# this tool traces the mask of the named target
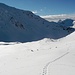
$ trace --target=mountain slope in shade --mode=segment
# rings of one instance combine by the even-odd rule
[[[72,26],[73,28],[74,22],[73,24],[74,20],[70,19],[64,19],[66,20],[61,21],[63,20],[59,20],[58,23],[59,24],[63,26],[70,26],[68,27]]]
[[[26,42],[35,41],[45,38],[57,39],[63,37],[64,37],[73,32],[75,30],[71,28],[68,28],[68,29],[64,27],[63,25],[63,27],[54,22],[49,22],[38,16],[29,11],[26,11],[14,8],[15,7],[10,7],[4,4],[0,3],[0,41],[13,42],[17,41],[22,42]],[[65,30],[63,29],[65,28]]]

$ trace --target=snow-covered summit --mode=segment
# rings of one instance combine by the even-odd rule
[[[34,14],[30,11],[28,11],[17,9],[13,7],[10,7],[2,3],[0,3],[0,41],[5,41],[10,42],[14,41],[15,43],[15,41],[24,42],[34,41],[39,40],[45,38],[57,39],[65,36],[69,34],[75,30],[73,29],[69,29],[71,28],[64,30],[65,27],[61,27],[61,26],[54,22],[49,22],[38,16]]]

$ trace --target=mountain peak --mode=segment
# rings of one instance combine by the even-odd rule
[[[64,30],[64,28],[59,26],[57,23],[53,22],[49,22],[42,18],[38,16],[37,16],[30,11],[26,11],[14,8],[13,6],[13,8],[5,4],[1,3],[0,4],[0,41],[5,41],[10,42],[14,41],[13,42],[19,41],[17,42],[26,42],[35,41],[45,38],[57,39],[65,36],[69,34],[75,30],[70,30],[70,28],[66,30]]]
[[[5,3],[0,3],[0,7],[5,7],[9,5],[3,4]]]

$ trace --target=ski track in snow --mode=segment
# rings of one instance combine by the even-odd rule
[[[48,66],[56,61],[60,59],[70,53],[68,52],[66,52],[66,53],[55,59],[49,62],[44,66],[42,75],[46,75],[47,73]]]

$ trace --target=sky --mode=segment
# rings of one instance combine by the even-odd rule
[[[4,3],[10,6],[12,6],[20,9],[32,11],[34,13],[41,16],[49,15],[53,15],[64,14],[74,14],[75,12],[75,0],[0,0],[0,3]]]

